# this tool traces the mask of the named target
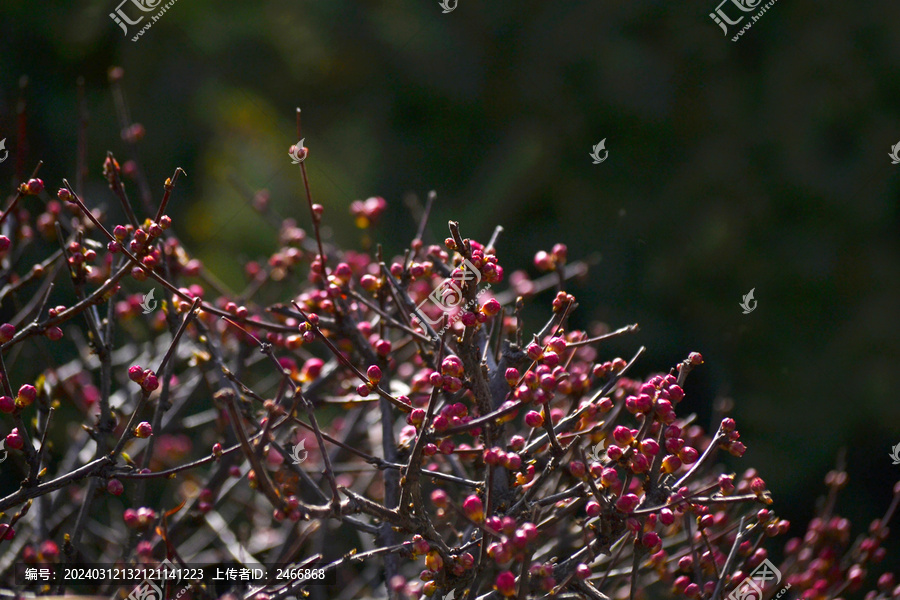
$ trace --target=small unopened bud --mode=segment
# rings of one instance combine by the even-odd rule
[[[496,299],[493,298],[484,303],[484,304],[481,308],[481,312],[488,316],[493,316],[499,313],[502,308],[500,304]]]
[[[136,383],[140,383],[144,378],[144,369],[138,365],[134,365],[129,368],[128,373],[129,378]]]
[[[33,195],[37,195],[41,193],[44,188],[44,184],[42,180],[35,178],[28,181],[26,185],[26,189],[27,193]]]
[[[484,520],[484,509],[482,501],[478,496],[470,495],[465,500],[463,503],[463,512],[467,517],[476,522],[480,522]]]
[[[36,389],[33,385],[27,384],[21,386],[17,394],[16,403],[26,407],[31,405],[36,398]]]
[[[149,438],[152,434],[152,425],[148,422],[145,421],[140,423],[135,427],[134,432],[135,437],[142,438]]]
[[[107,492],[115,496],[118,496],[122,494],[124,490],[124,487],[121,481],[117,479],[110,479],[107,483]]]

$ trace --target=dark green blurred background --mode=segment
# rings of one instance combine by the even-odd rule
[[[708,421],[715,398],[730,396],[748,452],[734,467],[756,466],[772,488],[778,511],[800,524],[810,517],[825,474],[845,446],[851,481],[838,508],[860,528],[884,510],[900,471],[887,454],[900,440],[900,409],[896,389],[900,360],[899,165],[892,165],[887,153],[900,139],[899,4],[886,0],[863,3],[778,2],[735,44],[708,18],[717,2],[510,2],[459,0],[458,9],[443,15],[436,1],[291,0],[260,3],[180,0],[135,43],[108,18],[118,1],[4,1],[0,14],[0,132],[13,158],[0,166],[2,181],[13,182],[15,160],[46,162],[41,174],[51,190],[75,174],[76,78],[85,77],[90,116],[88,201],[115,205],[99,174],[107,149],[124,161],[130,154],[119,133],[106,70],[121,65],[132,118],[148,129],[139,151],[156,199],[177,165],[187,170],[169,210],[179,235],[223,281],[240,288],[242,261],[274,251],[275,233],[228,180],[242,181],[248,190],[270,189],[274,210],[308,225],[298,170],[285,155],[295,137],[294,108],[302,106],[314,198],[326,207],[326,220],[339,243],[358,245],[361,237],[347,209],[351,201],[381,194],[392,208],[371,237],[395,254],[416,231],[402,198],[435,189],[439,196],[429,228],[431,242],[444,239],[447,219],[460,220],[464,234],[486,241],[496,223],[505,226],[498,253],[507,271],[530,266],[534,251],[564,240],[573,258],[600,253],[589,280],[572,287],[582,304],[577,323],[641,324],[641,333],[602,348],[601,356],[630,355],[640,343],[649,347],[636,372],[666,370],[695,349],[707,362],[689,378],[687,407]],[[15,109],[20,76],[28,75],[28,149],[15,146]],[[587,154],[604,137],[610,158],[595,166]],[[759,308],[745,316],[737,304],[754,287]]]

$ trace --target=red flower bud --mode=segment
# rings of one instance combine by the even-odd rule
[[[668,474],[674,473],[676,471],[682,466],[682,462],[677,456],[673,455],[668,455],[663,459],[662,466],[662,471]]]
[[[9,323],[5,323],[2,325],[0,325],[0,343],[5,343],[12,339],[15,335],[16,331],[15,326]]]
[[[613,437],[617,444],[624,446],[628,446],[634,439],[632,432],[632,430],[627,427],[623,426],[617,426],[613,432]]]
[[[35,178],[28,181],[26,185],[26,193],[33,195],[37,195],[41,193],[44,188],[44,184],[42,180]]]
[[[480,522],[484,520],[484,508],[481,499],[475,495],[470,495],[463,501],[463,512],[467,517],[476,522]]]
[[[16,400],[17,404],[27,407],[33,403],[36,398],[36,387],[26,384],[21,386],[18,392]]]
[[[21,450],[24,446],[24,441],[18,430],[18,428],[14,428],[5,438],[5,446],[10,449],[15,450]]]
[[[541,359],[543,355],[543,351],[541,347],[536,343],[532,342],[527,346],[526,351],[528,358],[535,361]]]
[[[149,438],[152,434],[152,425],[148,422],[145,421],[140,423],[135,427],[134,432],[135,437],[142,438]]]
[[[640,499],[634,494],[626,494],[619,498],[615,505],[617,509],[626,514],[632,513],[638,505]]]
[[[516,579],[514,574],[510,571],[502,571],[497,575],[494,588],[502,595],[506,597],[510,597],[516,595]]]
[[[502,308],[500,304],[497,300],[493,298],[484,303],[484,304],[481,308],[481,312],[488,316],[493,316],[499,313]]]
[[[542,414],[536,411],[529,411],[525,416],[525,421],[526,425],[532,428],[537,428],[543,426],[544,420]]]
[[[122,494],[124,490],[124,487],[121,481],[117,479],[110,479],[107,483],[107,492],[115,496],[118,496]]]
[[[431,500],[434,505],[439,508],[445,508],[448,506],[449,500],[448,494],[442,489],[435,489],[431,495]]]

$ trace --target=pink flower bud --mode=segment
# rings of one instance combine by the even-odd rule
[[[735,487],[733,482],[734,476],[726,474],[719,475],[718,483],[721,491],[723,495],[727,495],[734,491]]]
[[[601,475],[601,482],[604,487],[611,487],[615,485],[618,481],[618,474],[615,468],[608,467],[604,469]]]
[[[463,501],[463,512],[468,518],[476,522],[481,522],[484,518],[484,510],[482,501],[477,495],[470,495]]]
[[[659,536],[656,532],[651,531],[646,533],[645,533],[642,539],[642,543],[645,547],[649,549],[653,549],[661,543],[661,540]]]
[[[567,245],[559,243],[554,245],[551,252],[553,257],[558,265],[565,264],[567,257]]]
[[[110,479],[107,483],[107,492],[115,496],[118,496],[122,494],[124,490],[124,487],[121,481],[117,479]]]
[[[130,508],[124,510],[123,519],[127,527],[132,528],[136,528],[139,524],[137,513],[134,509]]]
[[[15,326],[9,323],[5,323],[2,325],[0,325],[0,343],[4,343],[10,341],[15,336],[16,330]]]
[[[739,457],[743,456],[746,450],[746,446],[741,442],[732,442],[728,447],[728,452],[734,456]]]
[[[443,359],[441,366],[441,371],[443,375],[457,377],[462,377],[464,374],[464,366],[461,359],[457,356],[451,355]]]
[[[28,181],[26,185],[26,189],[27,193],[33,195],[37,195],[41,193],[44,188],[44,184],[42,180],[35,178]]]
[[[763,479],[756,477],[751,481],[750,488],[753,493],[759,495],[766,491],[766,485]]]
[[[673,524],[675,518],[674,514],[671,509],[667,508],[663,508],[660,512],[659,516],[659,520],[663,525],[668,526]]]
[[[559,356],[556,352],[548,351],[544,353],[541,360],[543,364],[552,367],[558,365],[560,361]]]
[[[375,350],[378,355],[382,357],[386,357],[390,354],[392,349],[392,345],[390,341],[381,339],[377,341],[374,345]]]
[[[529,411],[525,416],[525,421],[526,425],[532,428],[537,428],[543,426],[544,420],[542,414],[536,411]]]
[[[584,463],[581,461],[571,461],[568,466],[568,470],[573,476],[577,478],[581,478],[585,476],[586,470]]]
[[[694,448],[689,446],[685,446],[678,454],[679,459],[680,458],[683,463],[689,465],[694,463],[698,460],[699,456],[699,452]]]
[[[640,443],[640,449],[643,454],[647,456],[656,456],[660,449],[659,445],[656,440],[647,438]]]
[[[142,438],[149,438],[152,434],[152,425],[148,422],[145,421],[140,423],[135,427],[134,431],[135,437]]]
[[[520,469],[522,463],[521,458],[517,453],[512,452],[505,454],[503,462],[504,467],[509,470],[514,471]]]
[[[148,392],[152,392],[159,388],[159,382],[157,377],[154,373],[150,373],[144,377],[144,378],[141,382],[141,388]]]
[[[632,430],[627,427],[619,425],[615,428],[613,432],[613,437],[617,444],[624,446],[628,446],[634,439],[632,432]]]
[[[502,571],[497,576],[495,582],[495,588],[502,596],[511,597],[516,594],[516,579],[514,574],[510,571]]]
[[[662,462],[662,468],[661,466],[663,472],[669,474],[673,473],[679,469],[682,465],[682,461],[678,457],[674,455],[667,455]]]
[[[367,376],[370,382],[377,384],[382,378],[382,372],[380,368],[376,365],[370,365],[367,370]]]
[[[543,355],[543,351],[541,347],[536,343],[532,342],[527,346],[526,351],[528,358],[535,361],[541,359]]]
[[[138,365],[134,365],[129,368],[128,373],[129,379],[135,382],[140,383],[144,378],[144,369]]]
[[[426,411],[421,408],[416,408],[411,411],[407,418],[407,423],[411,425],[417,426],[421,425],[424,421],[426,415]]]
[[[434,505],[439,508],[445,508],[448,506],[449,498],[447,493],[442,489],[435,489],[431,495],[431,500]]]
[[[650,470],[650,461],[645,454],[636,453],[632,456],[631,461],[631,470],[635,473],[644,473]]]
[[[36,389],[33,385],[25,384],[20,387],[18,391],[16,400],[17,404],[27,407],[33,403],[36,398]]]
[[[534,257],[534,264],[537,269],[541,271],[548,271],[553,270],[554,266],[552,257],[545,251],[541,250],[536,253]]]
[[[631,493],[621,496],[616,503],[616,508],[626,514],[632,513],[638,505],[640,499],[634,494],[629,494]]]
[[[0,412],[7,414],[14,412],[16,405],[14,400],[9,396],[2,396],[0,399]]]
[[[492,298],[485,302],[481,308],[481,312],[488,316],[493,316],[497,314],[501,311],[501,305],[497,300]]]
[[[5,438],[5,445],[8,449],[17,450],[21,450],[24,446],[24,441],[18,430],[18,428],[14,428]]]

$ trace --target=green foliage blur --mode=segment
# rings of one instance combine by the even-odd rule
[[[76,174],[76,79],[84,76],[89,115],[87,200],[117,209],[100,173],[107,150],[123,161],[131,156],[121,137],[106,71],[120,65],[131,118],[147,127],[138,151],[156,201],[177,166],[186,169],[169,210],[180,238],[227,287],[243,287],[242,262],[267,256],[276,249],[276,230],[250,206],[253,194],[267,188],[275,212],[309,227],[299,171],[286,154],[295,137],[295,107],[301,106],[313,197],[326,207],[325,220],[337,244],[382,243],[388,256],[401,253],[417,228],[406,201],[438,192],[426,242],[443,241],[448,219],[460,220],[463,234],[486,242],[496,224],[504,226],[498,253],[506,270],[529,269],[534,252],[566,241],[571,259],[598,255],[589,277],[571,286],[580,303],[576,325],[640,323],[641,333],[600,346],[601,357],[630,356],[640,344],[649,349],[636,372],[666,371],[692,351],[701,351],[707,363],[689,378],[687,408],[708,424],[716,398],[730,397],[747,452],[732,468],[757,467],[773,492],[777,511],[801,526],[810,516],[824,476],[844,447],[851,481],[838,507],[859,528],[883,513],[900,470],[887,455],[900,438],[900,405],[895,387],[900,359],[900,210],[900,169],[886,155],[900,139],[900,39],[890,25],[900,19],[898,3],[777,3],[735,44],[708,18],[716,2],[459,2],[456,11],[443,15],[437,1],[278,0],[262,3],[179,0],[135,43],[109,17],[118,0],[47,1],[4,0],[0,13],[0,130],[14,159],[0,166],[0,177],[11,191],[19,159],[28,173],[40,158],[49,190]],[[348,210],[350,201],[381,195],[391,204],[385,219],[369,233],[357,229]],[[27,149],[15,145],[20,77],[27,76]],[[587,154],[604,137],[610,157],[596,166]],[[536,327],[549,312],[549,293],[528,316]],[[759,307],[746,316],[737,304],[752,287]]]

